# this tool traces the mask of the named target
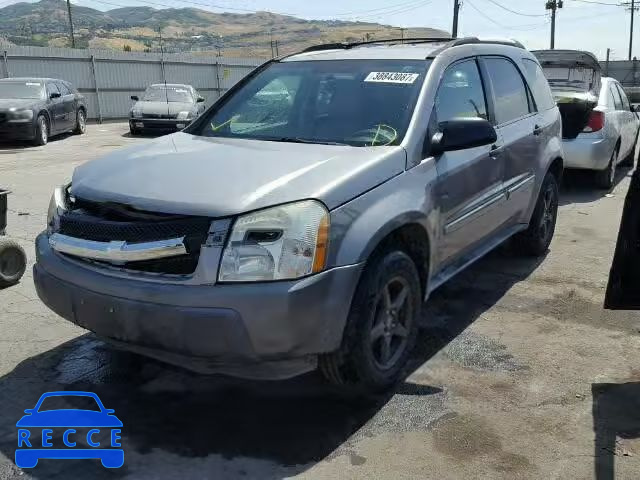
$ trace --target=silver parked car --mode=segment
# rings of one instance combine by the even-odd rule
[[[173,132],[184,128],[202,113],[205,109],[204,103],[205,99],[191,85],[162,83],[149,86],[141,98],[135,95],[130,97],[135,102],[130,111],[129,127],[132,135],[144,132],[156,132],[169,131]]]
[[[563,120],[563,133],[566,168],[593,170],[597,184],[604,189],[611,189],[614,184],[616,167],[620,165],[633,166],[635,158],[635,149],[640,123],[621,85],[613,78],[602,77],[599,63],[593,55],[587,52],[564,50],[533,51],[542,65],[560,109]]]
[[[536,58],[519,44],[468,38],[449,41],[408,40],[322,46],[267,63],[246,77],[184,131],[86,163],[75,170],[71,183],[54,191],[46,230],[37,239],[34,279],[40,299],[61,316],[129,350],[197,369],[252,377],[285,378],[319,368],[330,381],[372,389],[386,388],[398,380],[416,341],[422,301],[447,280],[512,236],[523,254],[544,255],[554,234],[563,161],[560,114]]]

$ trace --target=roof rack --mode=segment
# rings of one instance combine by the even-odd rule
[[[447,43],[447,48],[463,45],[474,44],[493,44],[511,46],[523,49],[526,47],[521,43],[515,40],[503,39],[480,39],[476,37],[466,37],[453,40],[448,44]]]
[[[351,42],[331,43],[311,46],[297,53],[297,54],[317,51],[337,49],[345,49],[345,50],[360,46],[384,43],[416,44],[425,43],[451,42],[452,38],[442,37],[418,37],[414,38],[399,38],[383,39],[355,42]]]

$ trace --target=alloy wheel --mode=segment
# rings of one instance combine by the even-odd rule
[[[395,277],[386,283],[377,296],[370,333],[370,347],[374,362],[377,368],[384,370],[391,369],[402,356],[407,346],[413,318],[413,311],[410,286],[408,281],[402,277]]]

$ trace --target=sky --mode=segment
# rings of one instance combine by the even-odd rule
[[[219,12],[224,11],[243,13],[260,10],[292,15],[307,19],[331,19],[376,22],[403,27],[433,27],[451,31],[452,22],[453,0],[353,0],[349,2],[342,0],[310,1],[306,0],[80,0],[71,0],[75,4],[105,10],[121,6],[153,6],[194,7]],[[607,47],[612,49],[611,59],[626,59],[628,55],[630,20],[630,12],[619,4],[618,0],[564,0],[564,7],[558,10],[556,33],[556,48],[578,49],[592,51],[601,59],[605,59]],[[470,36],[512,38],[519,40],[529,49],[549,48],[550,36],[550,15],[545,9],[546,0],[462,0],[459,36]],[[633,55],[640,57],[640,36],[635,40]],[[636,12],[636,32],[640,34],[640,12]],[[15,3],[15,0],[0,0],[0,7]]]

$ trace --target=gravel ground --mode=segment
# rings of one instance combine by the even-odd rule
[[[562,192],[557,232],[549,254],[542,260],[521,259],[503,247],[437,291],[426,308],[423,330],[407,381],[393,393],[366,401],[343,398],[324,388],[315,375],[281,383],[253,383],[196,375],[112,349],[47,310],[36,297],[29,270],[21,283],[0,293],[0,478],[122,478],[151,479],[187,478],[442,479],[640,479],[640,313],[603,311],[602,303],[630,172],[624,169],[611,196],[593,190],[585,176],[571,175]],[[123,422],[124,468],[106,471],[97,461],[41,461],[35,469],[21,471],[12,463],[17,440],[15,424],[25,408],[31,408],[43,392],[55,390],[94,390]],[[58,138],[45,147],[0,145],[0,185],[11,189],[8,233],[22,244],[33,262],[33,238],[44,227],[48,201],[53,187],[68,180],[74,167],[118,147],[151,140],[127,136],[127,124],[90,125],[87,135]]]

